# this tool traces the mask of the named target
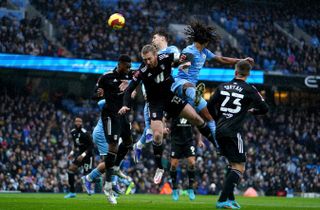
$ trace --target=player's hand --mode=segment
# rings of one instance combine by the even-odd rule
[[[199,142],[198,140],[197,146],[204,149],[205,147],[205,145],[203,141],[201,139]]]
[[[104,90],[102,88],[98,88],[97,91],[98,98],[99,97],[103,97],[104,95]]]
[[[249,57],[246,58],[244,60],[248,61],[253,67],[254,63],[255,63],[253,58]]]
[[[168,135],[170,133],[170,129],[166,127],[163,129],[163,135]]]
[[[122,83],[119,85],[119,88],[121,92],[125,91],[125,90],[128,86],[129,85],[129,81],[127,80],[121,80]]]
[[[118,112],[118,114],[123,115],[127,113],[130,109],[129,107],[125,106],[123,106]]]
[[[180,65],[179,65],[178,69],[183,71],[187,69],[191,66],[191,62],[189,61],[184,63]]]
[[[131,98],[134,99],[136,97],[137,93],[137,92],[138,91],[134,90],[131,95]]]

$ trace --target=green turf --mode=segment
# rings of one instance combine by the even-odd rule
[[[98,195],[88,196],[85,194],[78,194],[76,198],[68,199],[64,199],[62,194],[41,194],[0,194],[0,210],[58,210],[78,210],[82,209],[87,210],[101,210],[105,209],[128,210],[169,210],[173,209],[178,210],[199,209],[203,210],[208,209],[215,209],[216,196],[197,196],[195,201],[189,201],[186,196],[181,196],[179,201],[176,202],[172,201],[170,196],[166,195],[135,195],[123,196],[118,199],[118,205],[112,206],[106,202],[104,195],[100,194]],[[320,210],[320,198],[288,198],[266,197],[251,198],[237,197],[238,202],[242,205],[242,209],[254,210],[269,209],[295,209],[293,210],[301,209]]]

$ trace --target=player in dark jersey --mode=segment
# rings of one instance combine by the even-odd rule
[[[175,117],[179,116],[187,119],[191,123],[197,126],[199,130],[209,141],[214,142],[214,136],[211,135],[210,128],[191,106],[173,93],[170,89],[174,80],[171,74],[172,66],[175,61],[179,61],[179,54],[165,54],[157,55],[157,49],[152,45],[145,45],[142,49],[141,53],[144,63],[140,66],[139,70],[135,72],[134,76],[125,93],[123,107],[119,110],[119,114],[123,114],[130,110],[129,106],[130,96],[132,92],[139,84],[142,81],[145,87],[147,95],[147,101],[149,104],[149,111],[151,119],[151,128],[153,131],[154,138],[153,145],[154,152],[157,168],[154,180],[155,185],[160,183],[164,172],[161,161],[163,150],[162,142],[163,140],[163,122],[162,122],[164,111],[168,114],[169,117]],[[182,69],[184,64],[182,64]]]
[[[182,118],[176,118],[172,120],[171,129],[171,161],[170,174],[172,181],[173,188],[172,197],[176,202],[179,198],[179,191],[177,188],[177,183],[176,179],[177,177],[177,173],[176,168],[178,167],[180,159],[187,158],[188,162],[188,174],[189,182],[188,193],[190,201],[195,199],[193,187],[195,176],[195,161],[196,149],[194,141],[193,127],[186,119]],[[202,142],[200,133],[197,131],[197,145],[203,146],[203,142]]]
[[[112,71],[101,76],[97,84],[97,89],[102,88],[104,97],[106,103],[101,113],[101,118],[105,135],[108,145],[108,153],[104,156],[106,180],[104,188],[104,192],[108,201],[112,204],[118,204],[112,190],[112,176],[117,170],[119,173],[119,165],[127,153],[132,147],[133,141],[131,134],[131,126],[126,115],[119,115],[117,111],[122,107],[124,92],[120,87],[123,80],[130,80],[134,71],[130,70],[131,64],[131,58],[127,55],[121,55],[119,58],[118,66]],[[122,139],[122,143],[118,146],[120,136]]]
[[[216,138],[221,149],[221,154],[228,159],[230,166],[225,179],[222,192],[216,206],[218,208],[240,208],[240,205],[235,200],[234,193],[233,195],[234,186],[238,184],[244,172],[246,159],[244,143],[240,133],[242,128],[243,122],[248,112],[249,113],[256,115],[264,114],[268,112],[268,106],[255,87],[246,83],[246,79],[250,74],[251,66],[249,62],[245,60],[241,60],[236,64],[235,71],[235,77],[232,81],[220,85],[215,92],[215,93],[208,103],[208,108],[211,115],[216,116],[217,122]]]
[[[86,174],[88,174],[92,168],[93,154],[92,156],[93,144],[92,139],[90,134],[82,126],[83,123],[81,118],[76,116],[75,121],[75,126],[76,127],[71,130],[71,134],[73,142],[73,148],[69,155],[68,154],[68,159],[70,160],[74,158],[74,160],[68,169],[68,176],[69,188],[70,186],[69,193],[63,198],[71,198],[76,197],[74,184],[75,182],[74,175],[77,171],[79,167],[83,166],[84,172]]]

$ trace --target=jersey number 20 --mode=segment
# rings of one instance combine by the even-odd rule
[[[234,114],[239,113],[241,109],[241,105],[240,100],[244,98],[244,95],[242,94],[232,92],[230,96],[230,93],[226,91],[221,91],[220,94],[226,96],[226,97],[222,103],[221,106],[220,111],[224,112],[228,112]],[[233,100],[232,103],[237,106],[236,107],[235,109],[226,107],[227,104],[230,99]]]

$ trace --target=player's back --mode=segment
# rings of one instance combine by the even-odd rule
[[[195,44],[192,44],[183,49],[181,55],[181,60],[184,61],[191,61],[191,65],[188,69],[182,70],[184,71],[180,70],[178,73],[177,78],[184,79],[186,79],[194,84],[198,83],[199,73],[201,69],[204,65],[206,61],[207,60],[211,59],[215,56],[212,52],[205,48],[201,51],[200,51],[196,48]]]
[[[179,49],[175,46],[174,45],[170,45],[172,46],[169,46],[163,49],[158,51],[158,54],[162,54],[167,53],[167,54],[170,53],[180,53]]]
[[[172,143],[183,145],[184,144],[188,141],[193,141],[193,134],[192,125],[184,118],[176,118],[172,120],[171,129],[171,139]]]
[[[256,107],[260,109],[262,113],[267,112],[268,108],[262,97],[259,93],[255,88],[244,81],[239,79],[233,79],[232,81],[223,84],[218,87],[215,94],[210,100],[208,104],[208,108],[211,114],[217,116],[217,131],[216,133],[217,137],[222,136],[234,136],[241,131],[243,122],[249,109],[252,107]]]

